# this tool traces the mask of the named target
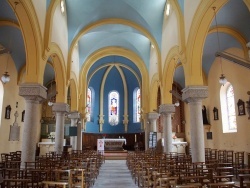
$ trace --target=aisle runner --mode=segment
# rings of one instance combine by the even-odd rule
[[[126,162],[125,160],[106,160],[104,164],[102,166],[100,170],[100,172],[94,185],[93,188],[137,188],[131,176],[131,174],[127,167]]]

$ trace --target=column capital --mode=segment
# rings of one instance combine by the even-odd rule
[[[81,118],[81,114],[77,111],[72,111],[74,112],[70,112],[68,115],[68,118],[71,119],[77,119]]]
[[[204,99],[208,97],[208,87],[206,86],[189,86],[185,88],[181,91],[183,92],[182,96],[182,100],[189,103],[189,102],[193,102],[202,101],[200,100]]]
[[[159,116],[159,114],[155,112],[149,112],[148,115],[148,119],[152,120],[156,120]]]
[[[69,105],[65,103],[54,103],[52,107],[52,111],[55,112],[65,112],[63,113],[69,112]]]
[[[160,104],[159,113],[162,114],[170,114],[175,113],[175,105],[173,104],[162,104],[161,106]]]
[[[19,87],[19,95],[25,98],[25,100],[27,100],[36,101],[40,103],[47,99],[47,89],[43,86],[39,84],[31,83],[27,84],[26,82],[25,84],[21,84]]]

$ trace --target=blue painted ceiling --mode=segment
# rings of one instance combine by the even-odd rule
[[[117,19],[126,20],[136,24],[145,29],[156,41],[160,49],[161,43],[163,16],[166,0],[159,0],[155,1],[149,0],[66,0],[66,5],[69,39],[68,43],[71,44],[73,39],[82,31],[91,24],[102,21],[106,19]],[[146,35],[131,26],[114,22],[114,24],[99,25],[81,36],[78,42],[80,57],[80,67],[89,55],[101,48],[113,46],[119,47],[131,50],[144,60],[147,69],[149,67],[150,49],[150,42]],[[218,25],[229,27],[241,34],[247,42],[250,41],[250,14],[243,0],[229,0],[227,4],[218,11],[217,16]],[[4,48],[8,48],[12,53],[11,55],[15,63],[18,73],[25,64],[26,57],[21,30],[10,26],[4,26],[0,25],[0,43]],[[215,33],[207,35],[203,51],[202,63],[204,71],[207,75],[214,60],[215,47],[217,39]],[[17,22],[16,16],[6,0],[0,0],[0,20],[7,20]],[[221,50],[227,49],[232,47],[241,48],[236,39],[226,33],[220,35]],[[174,76],[174,81],[179,81],[177,82],[185,88],[183,69],[178,67]],[[130,66],[135,65],[124,58],[120,58],[119,61]],[[178,4],[184,14],[184,0],[178,0]],[[47,9],[52,0],[44,0],[47,4]],[[211,29],[215,24],[215,20],[211,24]],[[45,74],[45,80],[51,77]],[[54,72],[50,71],[46,67],[45,72]],[[11,42],[8,38],[12,38]]]

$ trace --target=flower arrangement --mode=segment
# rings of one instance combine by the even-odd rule
[[[173,139],[176,139],[178,137],[175,135],[174,134]]]
[[[48,134],[48,138],[52,140],[52,142],[55,138],[55,132],[51,132]]]

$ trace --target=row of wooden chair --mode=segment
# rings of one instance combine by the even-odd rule
[[[233,177],[233,166],[225,166],[219,163],[218,161],[214,163],[210,162],[211,163],[191,163],[191,156],[183,154],[171,153],[169,154],[159,153],[152,151],[138,152],[129,152],[127,159],[127,165],[129,169],[134,180],[138,187],[191,187],[197,187],[208,186],[212,187],[222,183],[226,187],[230,187],[234,186]]]
[[[3,187],[38,187],[55,186],[59,185],[67,187],[89,187],[93,185],[99,173],[99,169],[105,159],[100,154],[95,151],[87,150],[89,151],[74,151],[71,153],[64,153],[59,155],[53,152],[48,153],[43,156],[37,157],[34,162],[25,162],[25,168],[20,168],[21,160],[17,165],[17,161],[13,160],[5,160],[1,162],[0,171],[4,180],[4,182],[0,185]],[[8,164],[14,162],[15,166]]]

